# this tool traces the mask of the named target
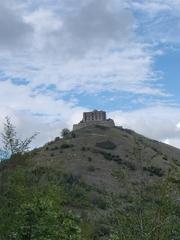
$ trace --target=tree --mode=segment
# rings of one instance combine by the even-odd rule
[[[3,133],[2,131],[1,135],[1,139],[2,145],[1,154],[3,158],[8,158],[15,154],[19,153],[22,154],[29,150],[29,146],[32,141],[37,135],[37,133],[35,133],[30,137],[23,140],[17,137],[16,128],[11,122],[10,118],[7,115],[5,118]]]
[[[62,138],[63,137],[67,136],[70,132],[70,130],[66,128],[62,129],[62,133],[61,131]]]
[[[63,186],[59,185],[48,179],[48,183],[45,181],[43,185],[41,179],[42,175],[38,175],[39,180],[37,181],[36,175],[24,168],[19,167],[13,170],[13,172],[7,176],[6,183],[6,193],[0,193],[0,240],[81,240],[81,219],[71,212],[63,209],[66,198]],[[31,181],[31,187],[28,185]]]
[[[147,239],[145,240],[170,240],[168,239],[178,240],[180,235],[180,207],[178,199],[179,194],[179,190],[178,186],[175,186],[176,179],[174,178],[174,174],[173,167],[171,167],[164,177],[159,181],[155,181],[151,178],[147,178],[144,173],[143,163],[142,146],[136,136],[134,142],[134,154],[137,160],[138,168],[140,172],[139,179],[139,184],[133,185],[134,192],[133,196],[127,197],[126,201],[130,203],[127,207],[119,207],[121,203],[120,201],[118,205],[116,201],[113,206],[114,210],[114,223],[115,221],[114,233],[111,235],[109,240],[132,240],[136,239],[141,240]],[[160,176],[157,170],[157,176]]]
[[[16,212],[17,218],[17,227],[16,225],[11,233],[12,239],[17,240],[47,240],[51,239],[56,240],[81,240],[81,230],[79,226],[79,220],[73,214],[69,213],[63,213],[55,208],[54,207],[54,202],[44,197],[41,199],[36,199],[30,203],[26,203],[21,206],[20,207],[18,212]]]

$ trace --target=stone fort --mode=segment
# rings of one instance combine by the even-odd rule
[[[115,125],[113,120],[111,119],[107,119],[105,111],[101,111],[95,110],[91,112],[84,112],[83,115],[83,119],[78,124],[74,124],[73,126],[73,130],[77,130],[84,127],[91,125],[101,125],[107,127],[114,127]]]

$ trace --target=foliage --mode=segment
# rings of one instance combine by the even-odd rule
[[[146,174],[146,169],[142,169],[147,162],[141,159],[141,151],[140,146],[135,145],[133,151],[138,162],[131,160],[129,151],[127,153],[129,156],[124,158],[124,153],[117,155],[117,151],[112,151],[93,147],[95,141],[90,145],[85,146],[78,141],[77,147],[75,140],[69,135],[67,141],[62,139],[62,143],[52,143],[44,147],[50,153],[45,155],[55,154],[57,161],[41,156],[41,151],[38,150],[38,156],[34,158],[34,152],[19,155],[24,159],[20,160],[18,155],[14,155],[14,161],[3,161],[0,165],[0,240],[106,240],[179,240],[180,232],[180,208],[177,201],[178,197],[179,176],[178,171],[175,175],[173,172],[178,166],[174,162],[171,176],[166,177],[166,172],[162,168],[164,174],[160,182],[158,177],[148,177],[150,173]],[[64,154],[57,158],[60,151],[71,155],[71,149],[78,150],[77,155],[71,160],[66,161]],[[158,175],[160,170],[157,168],[148,168],[153,172],[154,176]],[[84,151],[79,153],[83,157],[78,159],[79,150]],[[72,149],[68,148],[72,143],[75,145]],[[61,157],[66,165],[61,165]],[[116,184],[120,183],[116,194]],[[106,159],[111,162],[102,161],[102,158]],[[106,183],[110,188],[105,188]],[[62,149],[63,143],[66,149]],[[102,157],[98,163],[98,158]],[[131,171],[136,169],[136,173]]]
[[[71,137],[74,138],[76,138],[76,136],[75,132],[72,131],[71,133]]]
[[[63,138],[69,134],[70,132],[70,130],[68,128],[64,128],[63,130],[62,128],[61,135]]]
[[[102,142],[96,143],[96,147],[102,148],[105,149],[114,150],[116,148],[116,144],[112,143],[114,142],[108,141],[104,141]]]
[[[98,196],[100,197],[94,197],[94,199],[92,201],[95,206],[103,210],[106,210],[108,207],[108,203],[105,198]]]
[[[134,163],[131,162],[126,160],[125,161],[121,159],[122,158],[118,155],[113,155],[112,153],[100,150],[95,149],[94,152],[98,153],[102,155],[103,155],[104,158],[109,161],[114,161],[118,164],[124,165],[125,166],[129,169],[133,171],[137,170],[137,169]]]
[[[93,172],[97,169],[92,165],[91,165],[87,167],[87,169],[89,172]]]
[[[60,141],[60,137],[56,137],[54,141],[56,142]]]
[[[105,130],[109,128],[108,127],[101,125],[95,125],[95,127],[101,129],[101,130]]]
[[[5,192],[1,191],[0,200],[0,240],[57,240],[61,239],[64,240],[80,240],[81,238],[80,219],[70,212],[64,212],[62,208],[65,194],[63,191],[62,187],[55,185],[52,183],[48,185],[46,184],[40,186],[38,182],[37,186],[29,187],[30,176],[32,178],[32,173],[28,177],[28,173],[22,169],[19,169],[7,179],[7,188]],[[41,172],[40,175],[45,171]]]
[[[111,235],[110,240],[128,240],[141,239],[152,240],[150,239],[159,240],[168,240],[170,239],[179,240],[180,232],[180,217],[177,213],[180,211],[180,207],[176,201],[172,199],[171,194],[172,189],[171,185],[169,181],[165,181],[162,185],[157,186],[152,186],[152,188],[155,193],[153,200],[147,203],[145,194],[136,197],[133,201],[131,207],[128,209],[123,210],[119,210],[116,216],[116,224],[117,224],[115,233]]]
[[[17,216],[17,224],[14,230],[11,234],[11,236],[18,240],[24,239],[41,240],[41,239],[46,240],[52,239],[53,240],[59,239],[66,240],[76,240],[80,239],[80,228],[76,225],[77,219],[70,213],[66,214],[59,212],[55,209],[52,201],[41,199],[35,199],[35,202],[23,204],[20,208],[18,212],[16,212]]]
[[[86,151],[86,147],[82,146],[81,149],[81,151]]]
[[[61,145],[61,149],[64,149],[73,147],[73,145],[72,144],[64,143]]]
[[[82,182],[81,176],[72,174],[61,174],[60,172],[44,167],[27,170],[23,167],[17,168],[11,172],[5,172],[5,182],[2,182],[2,169],[0,172],[0,231],[0,240],[58,240],[82,240],[99,239],[120,240],[139,240],[149,239],[160,240],[179,239],[180,230],[180,209],[177,202],[172,199],[173,183],[168,179],[161,184],[154,184],[149,186],[141,192],[140,190],[132,197],[131,195],[131,201],[125,200],[127,205],[121,204],[122,199],[116,198],[111,202],[105,192],[88,202],[87,195],[90,188]],[[89,214],[93,213],[99,217],[99,212],[106,212],[106,215],[102,215],[103,222],[92,221],[88,223],[92,230],[85,230],[91,233],[84,233],[85,229],[82,228],[84,238],[81,235],[81,226],[85,224],[85,220],[78,217],[71,212],[65,210],[68,206],[72,209],[89,209]],[[111,213],[109,221],[108,217],[108,212]]]
[[[156,167],[152,166],[148,167],[144,167],[143,169],[144,171],[148,171],[149,172],[151,176],[155,175],[159,177],[162,177],[164,174],[161,168]]]
[[[1,150],[3,152],[3,156],[6,158],[8,158],[13,155],[18,153],[22,153],[21,154],[29,150],[29,146],[32,141],[37,135],[37,133],[34,134],[30,137],[23,140],[17,137],[16,128],[11,122],[10,118],[7,116],[5,119],[4,128],[3,132],[1,134],[1,140],[3,147]]]

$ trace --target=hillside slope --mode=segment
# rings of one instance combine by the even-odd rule
[[[5,163],[1,163],[0,167],[1,175],[1,193],[5,193],[11,182],[10,176],[12,176],[17,180],[13,182],[15,188],[23,183],[31,192],[42,191],[45,196],[49,194],[49,188],[57,187],[61,188],[60,203],[65,212],[73,211],[72,213],[79,216],[81,220],[80,226],[83,240],[90,239],[180,239],[179,224],[180,211],[179,207],[180,191],[180,150],[162,143],[148,139],[130,130],[124,129],[120,127],[108,128],[100,126],[90,126],[71,133],[62,139],[58,138],[42,147],[22,157],[16,156]],[[20,176],[21,181],[18,182],[17,172]],[[166,221],[172,218],[172,222]],[[20,175],[18,171],[22,171]]]
[[[71,137],[71,134],[63,139],[57,139],[57,141],[51,142],[37,151],[33,161],[36,167],[41,167],[45,166],[57,170],[57,169],[67,173],[72,173],[80,177],[88,184],[104,190],[117,193],[123,191],[126,184],[136,185],[142,181],[162,181],[164,175],[165,177],[169,170],[173,171],[178,175],[180,168],[180,150],[165,144],[154,141],[137,134],[133,131],[120,128],[107,128],[99,126],[92,126],[75,132],[75,138]],[[176,179],[176,174],[174,176]]]

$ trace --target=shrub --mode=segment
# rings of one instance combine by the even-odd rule
[[[95,240],[99,240],[99,238],[107,236],[111,235],[110,234],[110,227],[104,224],[98,224],[95,229],[95,231],[93,235],[93,239]]]
[[[51,147],[51,151],[58,150],[59,149],[58,146],[56,146],[52,148]]]
[[[128,138],[128,135],[126,134],[122,134],[123,137]]]
[[[55,139],[55,143],[56,142],[60,140],[60,137],[56,137]]]
[[[73,147],[73,145],[72,144],[64,143],[61,145],[61,149],[64,149]]]
[[[106,200],[102,197],[95,197],[95,199],[93,199],[93,204],[99,208],[103,210],[106,210],[108,207]]]
[[[173,163],[177,166],[180,167],[180,161],[176,159],[173,159]]]
[[[148,171],[150,174],[150,176],[154,176],[155,175],[159,177],[162,177],[164,174],[161,168],[156,167],[152,166],[148,167],[143,167],[143,168],[144,171]]]
[[[70,130],[66,128],[64,128],[63,130],[62,128],[61,136],[63,137],[67,136],[70,132]]]
[[[180,179],[178,179],[171,177],[170,180],[172,183],[177,184],[180,188]]]
[[[82,176],[72,174],[72,173],[68,174],[64,174],[63,179],[64,177],[65,182],[71,185],[78,184],[80,183],[81,177]]]
[[[106,141],[102,142],[96,143],[96,147],[107,149],[108,149],[112,150],[116,148],[116,146],[113,142],[109,141]]]
[[[94,172],[95,171],[95,167],[91,165],[92,166],[88,166],[87,170],[90,172]]]
[[[95,127],[100,129],[104,130],[108,129],[108,127],[101,125],[95,125]]]
[[[164,155],[163,158],[163,160],[167,161],[168,159],[166,155]]]
[[[86,151],[86,148],[83,146],[81,149],[81,151]]]
[[[113,161],[117,162],[118,164],[122,164],[123,161],[122,160],[118,155],[118,157],[116,156],[117,157],[113,157]]]
[[[92,160],[92,158],[90,157],[88,157],[88,161],[91,162]]]
[[[0,150],[0,157],[3,159],[10,159],[11,156],[15,154],[23,154],[29,151],[29,146],[34,139],[38,134],[39,133],[34,133],[31,137],[23,139],[21,139],[17,137],[16,128],[11,122],[11,120],[7,115],[5,118],[4,127],[0,137],[0,139],[2,147]]]
[[[127,161],[124,161],[123,164],[129,169],[135,171],[136,170],[136,166],[132,163]]]
[[[73,132],[71,132],[71,136],[72,138],[76,138],[76,134]]]
[[[110,153],[105,152],[101,151],[98,153],[101,153],[104,157],[106,160],[112,161],[113,159],[112,154]]]
[[[133,135],[134,133],[135,132],[129,129],[124,129],[124,132],[125,130],[128,134]]]

